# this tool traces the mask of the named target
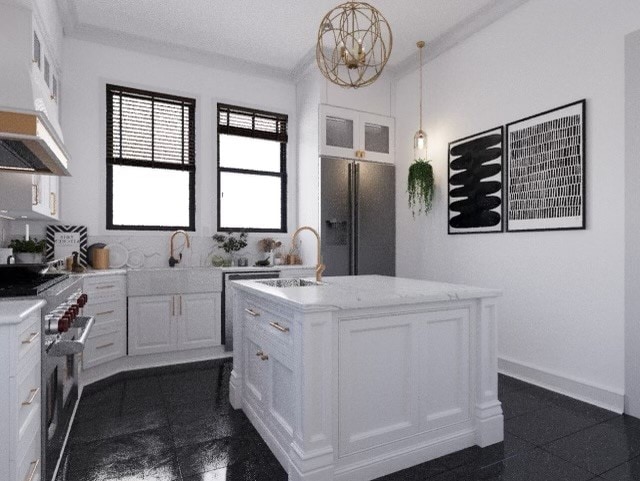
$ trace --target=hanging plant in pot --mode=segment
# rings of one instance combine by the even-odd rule
[[[420,127],[414,137],[414,150],[415,162],[409,167],[407,189],[409,196],[408,201],[409,207],[412,211],[414,218],[417,210],[418,214],[423,213],[428,213],[432,207],[434,192],[434,179],[433,170],[429,160],[427,160],[427,136],[422,127],[422,50],[426,44],[422,41],[418,41],[416,46],[419,48],[420,68],[420,105],[419,109],[420,117]]]
[[[434,178],[432,166],[429,161],[418,159],[410,166],[408,174],[407,191],[409,195],[408,202],[409,207],[412,211],[414,218],[416,213],[428,213],[432,208],[434,192]]]

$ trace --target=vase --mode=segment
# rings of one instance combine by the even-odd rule
[[[42,253],[27,253],[23,252],[21,253],[15,253],[15,258],[17,263],[22,264],[42,264],[42,257],[43,257]]]

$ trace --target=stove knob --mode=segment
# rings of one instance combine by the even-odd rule
[[[85,293],[80,296],[84,298],[84,304],[87,304],[88,302],[88,295]]]
[[[69,307],[71,308],[69,308],[74,315],[74,319],[76,317],[79,312],[79,306],[78,304],[74,304]]]
[[[84,295],[82,295],[78,297],[76,302],[77,304],[80,308],[84,307],[85,303]]]
[[[70,322],[69,317],[65,314],[59,319],[58,324],[58,333],[63,333],[68,331]]]

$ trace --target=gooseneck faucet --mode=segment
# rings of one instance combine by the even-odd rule
[[[316,236],[317,242],[317,261],[315,273],[316,273],[316,282],[322,282],[322,274],[327,267],[322,263],[320,235],[316,230],[311,227],[307,226],[302,226],[297,229],[294,233],[292,239],[292,244],[295,245],[296,239],[299,233],[304,230],[308,230],[312,232]]]
[[[184,235],[186,242],[186,247],[189,248],[190,246],[190,239],[188,234],[183,230],[178,230],[171,234],[170,243],[170,254],[169,263],[170,267],[174,267],[177,264],[182,260],[182,252],[179,253],[179,258],[175,258],[174,253],[174,238],[179,234]]]

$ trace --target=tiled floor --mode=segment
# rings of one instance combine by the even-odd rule
[[[242,412],[232,410],[228,401],[228,382],[232,361],[225,360],[138,372],[134,377],[121,376],[90,386],[83,395],[57,481],[275,481],[288,479],[285,472]],[[604,480],[617,481],[640,480],[640,420],[615,414],[505,376],[499,376],[499,394],[505,414],[505,442],[482,449],[473,447],[382,478],[376,481],[428,480],[433,481],[570,481]]]

